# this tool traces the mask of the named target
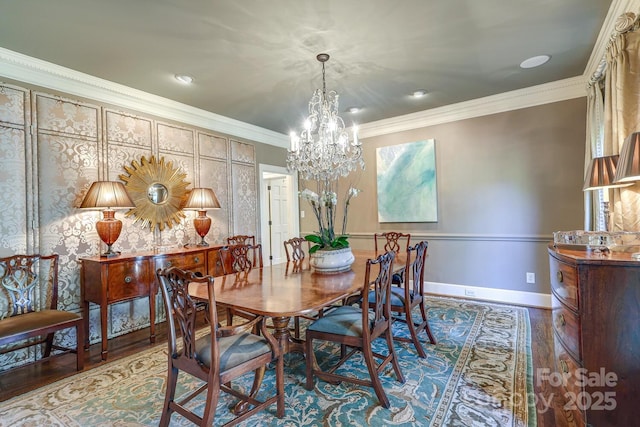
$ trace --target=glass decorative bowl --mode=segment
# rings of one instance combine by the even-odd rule
[[[616,232],[574,230],[576,231],[558,231],[553,233],[554,239],[554,246],[560,248],[564,248],[580,250],[604,250],[620,252],[635,252],[640,250],[640,232]]]

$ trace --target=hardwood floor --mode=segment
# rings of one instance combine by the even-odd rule
[[[556,425],[554,418],[555,407],[549,407],[548,402],[558,395],[556,391],[545,381],[540,376],[541,370],[548,369],[551,373],[555,369],[553,363],[553,333],[551,323],[551,311],[544,309],[529,308],[531,324],[532,354],[534,374],[534,391],[536,399],[538,427],[552,427]],[[75,355],[69,354],[58,357],[46,363],[32,365],[12,370],[8,373],[0,374],[0,402],[43,386],[50,383],[75,374]],[[148,342],[149,330],[145,329],[109,340],[109,357],[107,362],[100,361],[100,344],[93,344],[86,355],[85,364],[85,370],[119,359],[146,349],[163,342],[166,337],[166,330],[163,324],[158,324],[157,329],[157,343],[153,345]]]

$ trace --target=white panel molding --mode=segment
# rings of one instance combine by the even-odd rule
[[[577,98],[586,96],[586,79],[583,75],[571,78],[557,81],[468,101],[458,103],[392,118],[364,124],[359,127],[359,137],[365,138],[405,131],[488,115]]]
[[[469,299],[509,304],[540,308],[551,309],[551,295],[548,294],[482,287],[470,286],[433,282],[425,282],[425,293],[439,296],[458,297]],[[472,296],[467,295],[467,291],[472,291],[474,295]]]
[[[86,98],[150,114],[233,136],[285,148],[289,146],[289,137],[285,135],[187,105],[67,68],[18,53],[4,48],[0,48],[0,76]]]

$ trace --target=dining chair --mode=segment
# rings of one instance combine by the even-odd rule
[[[241,325],[222,327],[218,325],[214,291],[214,277],[202,276],[174,267],[156,271],[167,314],[168,336],[168,364],[167,385],[160,426],[168,426],[173,412],[178,413],[199,426],[212,426],[221,390],[241,400],[233,408],[234,418],[224,426],[235,425],[276,402],[276,416],[281,419],[284,415],[284,369],[282,353],[276,339],[266,330],[262,317],[257,317]],[[208,292],[208,332],[201,336],[196,329],[196,303],[189,293],[189,284],[206,284]],[[177,377],[181,371],[199,379],[205,383],[187,395],[176,398]],[[261,401],[256,398],[261,387],[266,367],[270,364],[275,365],[275,394]],[[253,384],[247,395],[238,388],[231,388],[231,381],[253,371]],[[206,400],[202,413],[194,413],[186,404],[206,390]],[[262,337],[250,332],[255,327],[261,328]]]
[[[373,308],[369,310],[349,305],[339,307],[313,322],[306,330],[306,389],[312,390],[314,386],[313,375],[328,382],[346,381],[361,385],[372,387],[381,405],[389,409],[389,401],[379,377],[384,368],[391,362],[398,382],[404,383],[404,377],[400,369],[394,346],[391,328],[390,295],[392,265],[395,257],[395,252],[387,252],[374,259],[367,259],[364,283],[361,293],[363,303],[360,307],[369,307],[369,290],[373,288]],[[340,360],[327,370],[322,370],[318,364],[313,347],[314,340],[328,341],[340,344]],[[348,373],[337,374],[337,370],[358,351],[362,352],[369,374],[369,379],[360,378]],[[383,354],[374,351],[372,345],[375,340],[384,337],[389,353]],[[375,279],[371,280],[371,271],[373,266],[379,266],[379,271]],[[380,359],[380,364],[375,360]]]
[[[380,253],[391,251],[397,253],[406,251],[410,244],[411,235],[408,233],[389,231],[390,232],[376,233],[374,235],[374,245],[376,256]],[[398,273],[392,275],[392,284],[401,284],[404,280],[402,276],[404,272]]]
[[[293,265],[292,272],[298,272],[302,269],[308,252],[310,247],[310,242],[303,238],[299,237],[294,237],[283,242],[288,266],[289,264]],[[309,320],[316,320],[317,318],[322,316],[323,311],[321,309],[316,316],[310,315],[302,315],[294,317],[294,337],[300,339],[300,317]]]
[[[234,235],[236,236],[231,236],[227,238],[227,244],[230,245],[245,244],[254,245],[256,244],[255,240],[255,236],[251,235]]]
[[[390,304],[391,312],[395,314],[394,321],[400,321],[406,324],[410,334],[410,338],[394,335],[395,341],[412,342],[421,358],[426,358],[426,354],[418,336],[421,332],[425,330],[431,344],[436,344],[436,340],[430,328],[426,311],[426,306],[424,293],[425,265],[428,247],[428,241],[422,241],[412,247],[408,246],[406,253],[406,262],[403,275],[407,280],[400,286],[391,285],[390,292],[391,297]],[[419,306],[419,315],[418,324],[414,320],[414,310]],[[372,307],[373,290],[369,294],[370,307]]]
[[[262,268],[263,264],[262,249],[261,244],[254,245],[248,244],[237,244],[233,246],[224,246],[220,248],[218,252],[223,271],[223,274],[247,274],[252,268]],[[230,307],[226,307],[227,325],[232,325],[234,315],[239,315],[247,319],[251,319],[256,316],[251,313],[244,312]]]

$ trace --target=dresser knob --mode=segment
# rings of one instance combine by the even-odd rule
[[[165,264],[165,268],[168,268],[172,266],[172,262],[171,261],[167,261]]]
[[[131,276],[127,276],[124,278],[124,282],[128,284],[132,282],[133,280]]]
[[[563,275],[562,271],[558,271],[556,275],[557,277],[558,282],[563,282]]]
[[[195,264],[196,263],[200,263],[200,261],[199,257],[196,256],[194,259]]]

